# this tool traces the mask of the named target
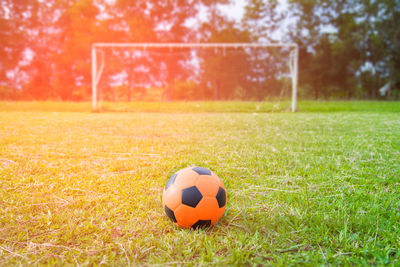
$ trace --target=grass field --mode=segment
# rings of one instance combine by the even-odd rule
[[[283,103],[210,103],[140,104],[146,112],[116,112],[96,113],[84,112],[88,104],[58,103],[14,103],[0,102],[0,115],[0,265],[34,264],[127,265],[143,264],[178,265],[223,265],[264,264],[283,265],[352,264],[400,265],[400,102],[300,102],[300,113],[281,112],[261,113]],[[198,165],[212,169],[223,179],[228,192],[228,205],[224,216],[216,226],[208,230],[181,230],[174,226],[165,215],[161,205],[162,189],[170,175],[179,169],[191,165]],[[210,106],[195,112],[187,107]]]
[[[290,101],[269,102],[250,102],[240,101],[214,102],[209,102],[127,102],[123,103],[117,102],[105,102],[101,103],[101,109],[106,112],[150,112],[173,113],[202,113],[206,112],[217,113],[225,112],[226,113],[249,113],[247,112],[258,113],[288,112],[292,109]],[[341,111],[346,112],[400,112],[400,103],[393,101],[321,101],[317,102],[313,101],[301,101],[297,103],[299,112],[337,112]],[[0,111],[23,111],[54,112],[91,112],[92,108],[91,103],[87,102],[14,102],[0,101]]]

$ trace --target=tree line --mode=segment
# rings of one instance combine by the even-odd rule
[[[0,99],[50,99],[82,101],[91,97],[91,47],[94,42],[153,42],[157,43],[176,42],[269,42],[293,42],[299,44],[299,95],[304,98],[325,99],[339,98],[344,99],[400,99],[400,42],[399,38],[400,2],[395,0],[291,0],[284,5],[278,1],[247,0],[243,16],[240,20],[231,18],[220,7],[234,1],[224,0],[170,0],[166,1],[124,0],[2,0],[0,6]],[[178,50],[142,51],[138,54],[135,50],[103,51],[108,60],[100,84],[103,94],[111,100],[116,99],[116,89],[123,91],[127,100],[134,99],[133,95],[147,94],[144,84],[157,83],[165,100],[232,99],[263,100],[267,98],[290,97],[290,80],[287,75],[287,61],[288,53],[285,49],[271,50],[244,49],[233,51],[198,51],[187,53]],[[193,64],[193,54],[197,58]]]

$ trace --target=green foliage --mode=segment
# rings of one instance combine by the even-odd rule
[[[0,99],[12,99],[16,98],[15,91],[8,87],[4,86],[0,86]]]
[[[399,31],[400,5],[398,1],[390,0],[368,1],[370,0],[341,1],[317,0],[313,1],[291,0],[291,6],[293,14],[298,20],[295,30],[292,34],[292,38],[301,45],[300,58],[300,82],[302,87],[309,88],[315,99],[321,97],[328,98],[332,97],[349,98],[378,98],[378,89],[388,82],[392,83],[388,97],[396,95],[399,90],[399,76],[400,70],[397,65],[400,47]]]
[[[242,21],[231,20],[221,12],[220,5],[231,2],[226,0],[199,1],[179,0],[161,1],[129,0],[105,1],[83,0],[15,1],[3,0],[0,9],[0,85],[15,92],[0,95],[2,99],[23,99],[86,100],[90,97],[91,75],[90,49],[93,42],[297,42],[300,47],[300,72],[299,77],[300,93],[304,98],[327,99],[353,99],[376,98],[397,99],[400,95],[400,27],[400,2],[395,0],[357,0],[353,1],[309,0],[290,0],[286,10],[276,1],[247,0]],[[182,64],[189,56],[164,57],[159,61],[137,60],[130,51],[126,54],[115,55],[120,61],[107,58],[107,65],[119,70],[124,69],[128,77],[121,84],[127,88],[128,102],[138,84],[144,84],[143,79],[165,76],[156,86],[165,83],[163,95],[164,100],[183,99],[172,92],[180,89],[173,88],[175,80],[197,80],[203,91],[195,96],[186,94],[186,100],[196,99],[200,96],[208,95],[211,87],[213,99],[231,100],[240,96],[246,100],[262,100],[283,95],[289,83],[282,83],[287,63],[284,50],[278,53],[282,59],[271,51],[268,57],[259,52],[249,57],[209,54],[201,55],[198,61],[202,68],[200,78],[190,76],[190,66]],[[102,83],[105,91],[115,99],[111,84],[116,71],[105,69]],[[386,96],[380,97],[378,90],[389,82],[391,89]],[[135,67],[144,65],[149,69],[144,75],[135,74]],[[287,34],[278,34],[286,24],[292,24]],[[104,51],[110,57],[111,51]],[[202,10],[201,18],[197,10]]]
[[[399,176],[400,126],[398,118],[398,104],[377,102],[345,102],[355,110],[324,113],[147,113],[21,112],[28,103],[17,102],[19,110],[0,113],[0,230],[0,265],[7,265],[200,265],[381,265],[388,264],[396,266],[400,264],[399,241]],[[228,194],[228,205],[224,217],[214,228],[207,230],[180,230],[172,225],[161,207],[161,193],[169,174],[177,169],[193,164],[208,167],[217,173],[224,181]],[[330,103],[312,103],[314,109],[324,110]],[[345,103],[331,103],[337,107],[346,108]],[[225,103],[212,102],[221,105],[230,105]],[[180,103],[182,110],[186,104]]]
[[[183,81],[175,80],[172,88],[173,100],[199,100],[212,99],[213,94],[212,93],[210,88],[201,88],[198,83],[192,80],[187,81]]]

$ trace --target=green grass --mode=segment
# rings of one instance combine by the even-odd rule
[[[293,113],[288,112],[270,113],[237,112],[187,113],[160,112],[166,107],[159,107],[158,113],[125,113],[49,112],[57,103],[2,103],[0,115],[0,265],[40,265],[44,264],[117,265],[154,264],[169,265],[236,265],[261,264],[284,265],[353,264],[400,265],[400,119],[397,102],[342,102],[342,109],[328,108],[326,103],[310,103],[309,112]],[[222,178],[228,191],[228,205],[224,216],[216,226],[208,230],[180,230],[167,219],[161,206],[161,191],[168,178],[174,171],[189,165],[198,165],[210,168]],[[206,103],[241,112],[241,105],[273,105],[268,103],[243,103],[237,108],[231,103]],[[167,104],[176,106],[175,111],[183,112],[190,103]],[[74,105],[78,111],[87,104],[65,103],[69,111]],[[337,112],[310,112],[325,109]],[[343,112],[345,106],[355,107]]]
[[[247,113],[258,113],[287,112],[291,110],[291,102],[286,100],[284,101],[258,102],[232,101],[220,102],[207,101],[199,102],[121,102],[107,102],[101,103],[101,110],[107,112],[151,112],[174,113],[186,113],[221,112],[230,113],[234,112]],[[340,112],[345,111],[352,112],[356,111],[361,112],[400,112],[400,103],[393,101],[298,101],[298,112]],[[0,101],[0,111],[28,111],[51,112],[92,112],[91,102],[62,102],[42,101],[30,102],[20,101],[16,102],[8,101]]]

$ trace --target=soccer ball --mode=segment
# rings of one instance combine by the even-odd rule
[[[166,214],[176,225],[182,228],[192,228],[194,229],[213,226],[222,216],[226,207],[226,190],[222,181],[216,174],[205,168],[199,167],[189,167],[180,170],[170,177],[166,184],[163,193],[163,206]]]

